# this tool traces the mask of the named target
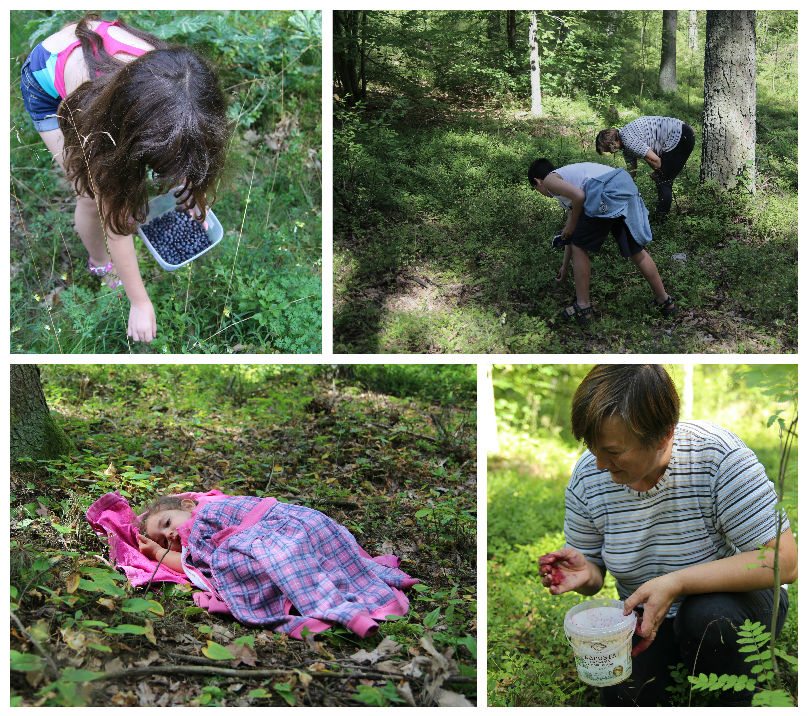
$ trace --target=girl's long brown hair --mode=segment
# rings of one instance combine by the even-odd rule
[[[102,38],[90,26],[97,16],[87,15],[78,22],[75,33],[80,42],[90,79],[82,84],[61,103],[58,120],[64,136],[64,159],[66,171],[77,192],[98,199],[106,228],[117,234],[131,234],[134,222],[143,223],[147,213],[149,168],[163,188],[181,187],[180,198],[188,207],[198,206],[203,219],[208,206],[207,193],[223,167],[229,132],[226,100],[213,66],[195,51],[183,46],[169,46],[158,38],[119,22],[120,27],[152,45],[155,49],[129,62],[119,61],[105,51]]]

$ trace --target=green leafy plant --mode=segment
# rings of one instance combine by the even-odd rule
[[[794,706],[794,701],[790,694],[779,685],[776,658],[780,658],[797,669],[797,659],[780,649],[771,647],[771,635],[762,624],[746,620],[738,630],[739,653],[747,654],[745,661],[751,665],[751,675],[705,674],[701,673],[696,676],[688,676],[688,680],[695,691],[725,692],[732,691],[738,692],[743,691],[755,692],[752,701],[752,706]]]

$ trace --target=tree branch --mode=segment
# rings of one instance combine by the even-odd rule
[[[28,631],[24,627],[16,614],[12,611],[9,615],[17,628],[26,639],[31,643],[34,648],[46,662],[51,676],[55,679],[60,678],[60,671],[56,664],[50,655]]]

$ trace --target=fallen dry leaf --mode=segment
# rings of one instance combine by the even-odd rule
[[[398,653],[401,649],[402,645],[386,636],[383,641],[371,652],[361,649],[349,657],[358,663],[364,663],[375,664],[385,657]]]
[[[255,650],[247,644],[243,643],[238,644],[232,643],[226,646],[227,650],[233,655],[233,660],[230,664],[234,667],[243,664],[247,666],[255,666],[257,656]]]
[[[466,699],[466,697],[461,694],[441,689],[436,694],[437,705],[443,707],[471,707],[475,705]]]
[[[81,578],[80,574],[76,573],[71,573],[66,580],[66,591],[70,594],[74,593],[77,589]]]

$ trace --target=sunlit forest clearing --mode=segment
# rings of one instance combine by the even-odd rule
[[[760,11],[755,14],[757,134],[753,160],[743,174],[755,176],[755,193],[742,181],[732,189],[703,176],[706,13],[679,11],[675,45],[675,89],[660,90],[662,11],[541,11],[536,14],[540,107],[531,101],[530,11],[426,11],[336,12],[335,19],[334,335],[337,352],[792,352],[796,351],[797,161],[796,13]],[[622,154],[596,154],[596,132],[650,115],[675,117],[695,128],[696,147],[673,186],[673,208],[666,222],[652,226],[654,238],[648,249],[680,310],[673,321],[663,320],[652,304],[649,290],[630,262],[622,260],[610,240],[592,263],[592,298],[598,319],[586,330],[557,320],[573,292],[573,281],[555,282],[562,255],[550,247],[565,218],[557,203],[532,191],[525,178],[529,163],[540,156],[551,158],[556,166],[585,161],[625,167]],[[646,205],[652,210],[657,194],[647,166],[641,161],[635,182]]]

